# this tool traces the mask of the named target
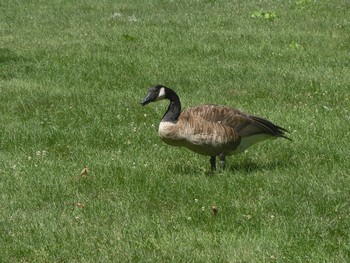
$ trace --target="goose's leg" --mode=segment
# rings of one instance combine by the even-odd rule
[[[219,162],[221,170],[224,170],[225,168],[225,154],[220,154],[219,159],[220,157],[220,161]]]
[[[216,156],[211,156],[210,160],[211,168],[211,173],[213,176],[213,174],[216,169]]]

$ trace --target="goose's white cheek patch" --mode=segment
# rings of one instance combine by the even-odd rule
[[[161,100],[165,98],[165,89],[163,88],[161,88],[158,96],[156,100]]]

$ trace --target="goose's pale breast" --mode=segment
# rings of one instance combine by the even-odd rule
[[[193,151],[203,155],[218,155],[222,153],[230,154],[239,145],[240,139],[239,137],[235,135],[233,129],[216,123],[211,123],[180,121],[176,123],[162,121],[159,126],[159,130],[158,130],[160,138],[166,143],[174,146],[185,147]]]

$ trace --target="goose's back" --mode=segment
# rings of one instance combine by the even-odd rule
[[[195,116],[199,116],[209,122],[219,123],[220,124],[234,129],[235,133],[241,137],[247,137],[260,134],[265,134],[278,137],[284,137],[284,133],[286,130],[282,128],[263,118],[247,114],[237,109],[225,106],[215,105],[204,105],[200,106],[191,108],[183,113],[183,114]]]

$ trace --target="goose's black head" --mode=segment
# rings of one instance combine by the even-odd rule
[[[162,85],[155,85],[150,87],[147,95],[144,100],[141,101],[141,105],[143,106],[151,102],[152,102],[164,99],[166,98],[166,91],[169,89]]]

